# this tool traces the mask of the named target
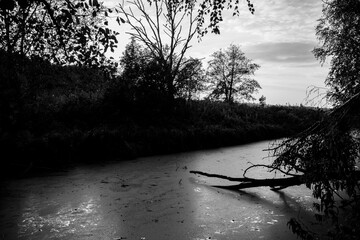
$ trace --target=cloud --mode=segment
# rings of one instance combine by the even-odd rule
[[[316,41],[315,33],[315,29],[317,22],[321,15],[321,2],[312,0],[265,0],[252,0],[255,7],[255,14],[253,15],[247,13],[245,7],[242,11],[239,18],[227,17],[224,23],[224,32],[235,34],[250,33],[258,36],[252,39],[255,41],[276,41],[280,42],[289,41]]]
[[[244,50],[249,57],[253,59],[267,62],[278,63],[290,63],[301,64],[301,66],[310,66],[318,62],[314,57],[311,51],[312,51],[316,43],[306,42],[266,42],[257,44],[245,46]]]

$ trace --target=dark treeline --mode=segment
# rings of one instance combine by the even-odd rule
[[[177,97],[171,103],[159,92],[146,91],[143,87],[139,89],[132,87],[120,76],[115,76],[103,71],[83,67],[65,66],[57,66],[40,59],[29,59],[15,55],[11,56],[12,61],[17,63],[8,70],[9,56],[0,53],[0,73],[3,79],[12,79],[12,83],[17,83],[17,93],[12,92],[11,86],[1,88],[1,96],[17,96],[12,100],[12,109],[5,108],[5,99],[2,99],[2,108],[0,140],[3,151],[3,170],[20,169],[22,174],[30,169],[33,170],[63,167],[76,162],[100,162],[110,159],[126,159],[141,156],[234,145],[261,140],[285,137],[304,130],[323,115],[322,110],[303,107],[287,106],[264,106],[264,104],[244,104],[205,100],[193,100]]]

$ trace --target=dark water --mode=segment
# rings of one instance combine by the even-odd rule
[[[272,159],[263,159],[268,153],[261,151],[269,146],[267,141],[242,146],[162,156],[158,156],[117,163],[110,163],[103,166],[90,166],[78,167],[67,172],[54,174],[50,176],[8,181],[1,184],[0,239],[161,239],[189,239],[193,240],[208,239],[296,239],[285,224],[292,217],[300,218],[314,229],[319,227],[313,216],[311,191],[303,186],[292,187],[278,192],[274,192],[265,187],[261,187],[242,191],[230,191],[209,187],[213,184],[230,184],[227,181],[202,177],[189,173],[190,170],[197,170],[237,177],[242,175],[244,169],[252,163],[268,163]],[[251,172],[251,177],[273,177],[265,170],[259,169]]]

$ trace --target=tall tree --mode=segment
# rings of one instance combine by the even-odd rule
[[[165,88],[170,101],[176,94],[176,80],[180,70],[186,63],[184,57],[187,50],[191,47],[190,43],[196,34],[200,37],[206,34],[209,27],[213,33],[220,33],[218,25],[222,18],[222,11],[226,5],[225,1],[214,1],[206,0],[198,1],[192,0],[188,1],[176,0],[154,0],[150,1],[140,0],[129,0],[126,7],[124,3],[120,4],[117,10],[122,16],[117,18],[119,23],[127,23],[131,26],[132,30],[129,34],[137,40],[141,41],[150,51],[154,59],[161,67],[162,73],[161,75],[163,79],[160,81],[165,83]],[[239,8],[238,10],[239,0],[234,1],[230,0],[227,6],[229,8],[233,7],[230,3],[234,3],[234,14],[239,14]],[[210,23],[205,25],[206,15],[210,15]],[[248,0],[248,8],[253,13],[253,6]]]
[[[135,95],[149,93],[156,90],[156,94],[163,96],[166,91],[165,87],[167,82],[162,82],[163,79],[161,75],[162,71],[161,66],[153,57],[150,51],[142,46],[133,38],[132,38],[130,43],[126,47],[123,55],[120,60],[121,72],[121,77],[123,82],[134,91],[134,97],[138,99]],[[188,100],[192,99],[197,92],[201,90],[204,79],[204,71],[202,67],[202,62],[198,59],[191,58],[186,60],[179,70],[179,72],[174,81],[174,85],[176,93],[176,97],[186,98]],[[149,91],[145,91],[147,87]]]
[[[146,105],[151,104],[155,106],[157,102],[166,102],[164,98],[167,92],[165,80],[162,75],[162,67],[147,48],[138,43],[135,38],[132,38],[130,43],[126,45],[126,47],[120,60],[121,74],[120,82],[123,87],[126,86],[132,95],[132,100]]]
[[[137,79],[141,74],[142,68],[145,63],[144,62],[144,50],[140,44],[134,39],[136,38],[131,38],[131,42],[130,43],[126,45],[125,50],[120,60],[121,72],[122,77],[127,80],[131,81],[135,84],[137,80]]]
[[[196,33],[196,25],[197,17],[195,13],[194,4],[186,4],[181,1],[171,1],[167,0],[151,1],[147,2],[147,8],[142,0],[133,0],[128,2],[130,6],[127,10],[124,4],[119,4],[120,13],[124,15],[126,21],[132,28],[131,36],[137,40],[141,41],[150,51],[154,60],[160,65],[163,72],[161,82],[166,83],[167,94],[170,99],[174,97],[176,93],[175,84],[175,80],[183,61],[186,50],[190,47],[189,43]],[[150,15],[151,9],[155,12],[154,17]],[[183,35],[183,29],[187,25],[186,33]],[[186,25],[185,19],[189,20]]]
[[[209,80],[211,92],[209,97],[217,99],[221,99],[227,102],[232,102],[236,100],[254,100],[252,94],[256,92],[260,87],[259,83],[251,77],[260,66],[252,62],[252,60],[248,59],[241,50],[239,45],[231,44],[225,51],[219,50],[211,55],[212,59],[209,62],[207,73]]]

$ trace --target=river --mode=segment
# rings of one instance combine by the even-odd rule
[[[68,171],[24,179],[10,180],[1,183],[0,239],[93,239],[166,240],[263,239],[297,239],[286,225],[290,218],[300,218],[313,228],[318,226],[313,214],[311,191],[303,186],[294,186],[275,193],[265,186],[241,191],[230,191],[211,187],[212,184],[230,184],[224,180],[213,179],[188,173],[191,169],[237,177],[241,177],[244,170],[252,163],[267,163],[271,161],[263,150],[269,146],[268,140],[247,145],[160,156],[146,157],[128,161],[114,162],[99,165],[77,166]],[[269,172],[259,169],[249,175],[255,177],[269,177]]]

